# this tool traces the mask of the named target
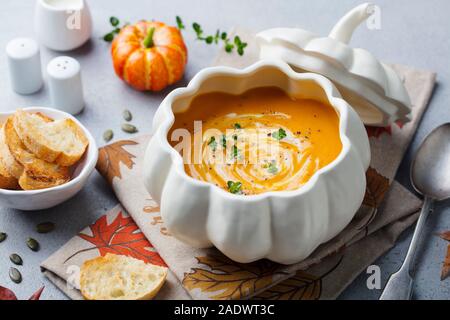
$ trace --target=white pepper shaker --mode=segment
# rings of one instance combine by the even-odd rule
[[[6,49],[11,85],[14,91],[20,94],[31,94],[36,92],[41,89],[43,82],[41,67],[40,54],[39,47],[36,41],[30,38],[17,38],[12,40],[7,44]]]
[[[52,104],[53,107],[69,113],[73,115],[80,113],[84,107],[84,101],[81,74],[81,68],[79,62],[73,58],[65,56],[61,56],[55,58],[48,63],[47,67],[48,79],[48,83]]]

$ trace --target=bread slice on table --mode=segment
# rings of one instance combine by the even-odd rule
[[[134,258],[121,255],[109,254],[109,253],[104,256],[85,261],[81,268],[80,277],[80,286],[81,292],[85,299],[92,300],[148,300],[153,298],[158,292],[164,283],[168,272],[167,268],[149,264]]]
[[[71,119],[67,119],[57,120],[49,122],[38,114],[26,112],[21,109],[15,112],[13,124],[18,135],[26,147],[39,158],[51,162],[55,162],[62,166],[70,166],[76,163],[83,155],[88,145],[88,141],[82,129]]]
[[[14,128],[13,123],[13,117],[9,117],[5,122],[3,131],[6,144],[10,152],[17,162],[23,167],[22,172],[18,178],[19,184],[24,190],[31,190],[48,188],[63,184],[70,180],[70,172],[69,168],[45,161],[39,158],[28,150],[21,140]]]

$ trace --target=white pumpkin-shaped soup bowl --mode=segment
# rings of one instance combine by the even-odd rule
[[[226,67],[215,67],[204,69],[195,76],[187,87],[176,89],[166,97],[156,113],[153,124],[153,136],[147,148],[144,163],[144,183],[151,196],[160,204],[162,218],[171,234],[187,244],[202,248],[214,246],[231,259],[244,263],[264,258],[284,264],[299,262],[308,256],[321,244],[333,238],[349,224],[360,206],[364,197],[366,185],[365,173],[370,163],[370,152],[367,134],[360,118],[348,103],[342,99],[332,82],[318,74],[294,72],[285,62],[268,60],[258,62],[245,69],[237,69]],[[169,144],[168,135],[178,113],[187,110],[194,98],[205,93],[220,92],[238,95],[251,89],[276,86],[292,98],[311,99],[330,105],[337,113],[339,120],[339,133],[343,148],[332,162],[315,172],[305,184],[294,190],[265,192],[254,195],[232,194],[210,183],[194,179],[185,172],[183,157]]]

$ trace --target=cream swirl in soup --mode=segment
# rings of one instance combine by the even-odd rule
[[[184,155],[186,173],[196,179],[214,184],[232,193],[251,195],[270,191],[293,190],[297,189],[306,183],[314,173],[337,158],[342,148],[339,132],[339,116],[332,106],[314,100],[296,99],[290,97],[280,89],[272,87],[264,87],[250,90],[239,96],[216,92],[200,95],[193,100],[187,111],[175,114],[175,121],[168,138],[172,145]],[[173,141],[177,129],[184,129],[191,134],[184,136],[190,141]]]

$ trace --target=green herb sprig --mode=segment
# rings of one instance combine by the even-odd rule
[[[217,147],[217,143],[214,136],[212,136],[209,141],[208,144],[208,146],[213,150],[211,151],[215,152]]]
[[[117,17],[112,16],[109,20],[110,23],[113,28],[113,30],[103,36],[103,40],[107,42],[112,42],[117,34],[119,34],[122,28],[129,24],[127,23],[126,23],[121,27],[119,27],[120,21]]]
[[[239,155],[239,150],[236,145],[233,145],[232,150],[232,158],[237,159],[238,159]]]
[[[278,140],[281,140],[287,136],[287,134],[285,130],[281,128],[279,130],[272,133],[272,137]]]
[[[232,41],[228,36],[227,32],[221,32],[219,28],[214,35],[205,35],[203,30],[200,24],[196,22],[192,23],[192,28],[196,35],[198,40],[203,41],[208,45],[215,44],[219,44],[219,42],[223,42],[224,46],[224,50],[228,53],[232,53],[235,48],[237,52],[241,57],[245,53],[245,49],[248,45],[247,43],[242,41],[240,37],[236,35]],[[179,30],[185,30],[185,26],[182,20],[179,16],[176,16],[176,22]]]
[[[205,35],[203,30],[200,24],[195,21],[192,25],[193,30],[196,34],[198,40],[202,41],[209,45],[223,43],[224,50],[228,53],[232,53],[236,49],[237,53],[241,56],[245,54],[245,49],[248,45],[247,43],[242,41],[240,37],[237,35],[231,40],[226,32],[221,32],[219,28],[214,35]],[[113,16],[109,18],[109,22],[113,29],[102,37],[104,41],[108,42],[112,42],[117,34],[119,34],[122,28],[129,24],[127,23],[123,24],[120,28],[120,21],[117,17]],[[176,16],[176,25],[179,30],[185,30],[186,26],[180,16]]]
[[[222,135],[220,140],[221,142],[222,147],[225,149],[227,145],[227,143],[226,136],[224,135]]]
[[[227,184],[228,189],[230,193],[237,194],[242,194],[242,183],[238,181],[236,182],[232,181],[228,181]]]
[[[273,161],[268,165],[268,169],[267,167],[269,173],[274,174],[278,173],[278,169],[275,162]]]
[[[176,21],[178,29],[182,30],[185,29],[185,25],[183,23],[182,19],[178,16],[176,16]]]

